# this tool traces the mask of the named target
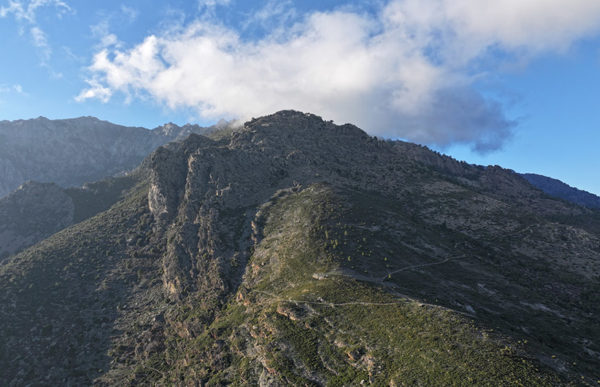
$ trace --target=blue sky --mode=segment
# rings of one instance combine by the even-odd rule
[[[522,172],[534,172],[554,177],[600,195],[600,160],[597,149],[600,144],[600,3],[596,0],[547,0],[503,0],[490,3],[470,0],[284,1],[207,0],[162,2],[150,5],[144,1],[0,0],[0,121],[34,117],[63,118],[91,115],[120,124],[153,128],[166,122],[211,124],[221,118],[241,120],[287,108],[313,112],[339,123],[352,122],[375,135],[419,142],[460,159],[479,164],[496,164]]]

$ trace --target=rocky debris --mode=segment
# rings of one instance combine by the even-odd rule
[[[296,321],[301,319],[307,315],[308,311],[304,308],[299,305],[295,304],[286,304],[282,303],[277,306],[276,311],[279,314],[286,317],[293,321]]]

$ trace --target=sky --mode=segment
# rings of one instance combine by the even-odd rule
[[[124,125],[153,128],[167,122],[209,125],[222,118],[244,120],[285,109],[307,111],[340,124],[350,122],[379,137],[413,141],[467,162],[547,175],[600,195],[600,8],[599,0],[360,0],[356,1],[270,0],[176,0],[170,1],[0,0],[0,120],[28,119],[43,116],[54,119],[89,115]]]

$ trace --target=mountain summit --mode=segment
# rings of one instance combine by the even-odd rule
[[[247,122],[241,129],[211,138],[191,133],[184,141],[163,145],[145,159],[130,179],[115,195],[102,195],[108,208],[10,258],[0,265],[0,380],[2,384],[103,385],[171,384],[178,385],[461,385],[549,385],[594,383],[598,380],[600,295],[600,213],[548,197],[514,172],[498,167],[480,167],[461,163],[417,145],[373,138],[351,124],[338,126],[309,113],[284,111]],[[97,182],[96,192],[111,192]]]

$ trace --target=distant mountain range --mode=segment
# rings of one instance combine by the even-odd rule
[[[376,139],[351,124],[337,125],[305,112],[284,111],[249,121],[237,129],[207,136],[191,134],[183,140],[160,146],[127,175],[109,178],[78,188],[62,188],[53,184],[29,183],[0,200],[0,212],[8,241],[37,227],[34,238],[46,238],[0,262],[0,385],[135,385],[384,386],[421,385],[530,386],[595,385],[600,378],[600,212],[551,197],[530,184],[523,176],[498,166],[483,167],[467,164],[414,144]]]
[[[53,183],[40,183],[31,181],[23,184],[15,191],[4,197],[0,198],[0,262],[7,257],[37,243],[59,231],[110,208],[139,178],[139,172],[118,178],[108,178],[96,183],[88,183],[81,187],[63,188]]]
[[[557,197],[582,206],[590,208],[600,208],[600,197],[590,193],[568,185],[559,180],[541,175],[529,173],[523,174],[522,175],[527,181],[547,194],[551,196]]]
[[[139,127],[127,127],[118,125],[92,117],[58,120],[50,120],[42,117],[36,119],[9,121],[0,121],[0,198],[16,189],[26,181],[51,182],[63,187],[80,186],[86,182],[91,182],[127,171],[135,167],[151,152],[159,146],[171,141],[183,139],[193,132],[199,134],[211,132],[215,127],[205,128],[195,125],[186,125],[182,127],[172,124],[167,124],[151,130]]]

